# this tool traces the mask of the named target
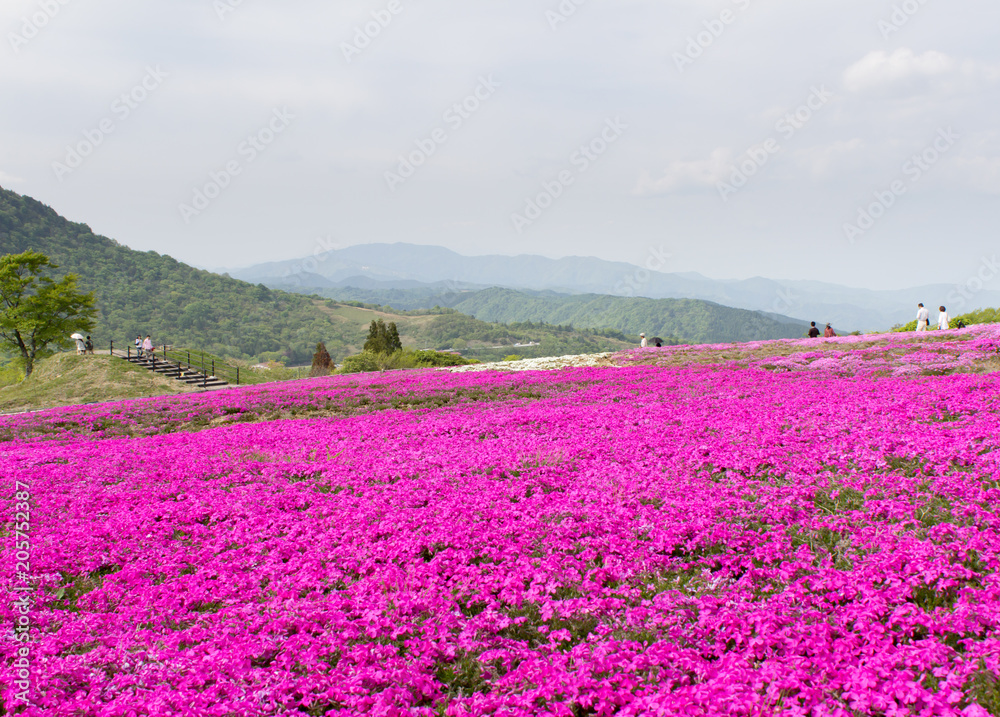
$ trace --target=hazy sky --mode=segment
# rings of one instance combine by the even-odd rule
[[[814,278],[856,286],[899,288],[927,282],[963,282],[997,253],[1000,210],[1000,5],[994,0],[449,0],[169,0],[3,0],[0,4],[0,186],[31,196],[131,247],[165,253],[204,267],[232,267],[309,255],[319,246],[401,241],[445,246],[466,254],[586,255],[641,264],[653,251],[671,254],[664,271],[696,271],[715,278]]]

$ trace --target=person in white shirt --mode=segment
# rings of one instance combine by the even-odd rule
[[[950,318],[944,306],[940,306],[939,311],[938,326],[939,330],[947,330],[950,328],[949,325]]]
[[[640,343],[640,347],[647,347],[647,340],[644,333],[641,333],[640,336],[641,340]]]
[[[928,330],[929,318],[929,312],[922,303],[918,303],[917,322],[916,331],[920,332]]]

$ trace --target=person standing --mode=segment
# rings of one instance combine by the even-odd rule
[[[646,348],[648,344],[644,333],[640,333],[640,347]]]
[[[824,337],[827,338],[836,337],[837,335],[828,322],[825,328],[824,333]]]
[[[813,321],[809,330],[808,334],[809,338],[817,338],[820,334],[819,330],[816,326],[815,321]]]
[[[929,312],[922,303],[918,303],[917,322],[916,331],[919,332],[928,330],[929,322]]]
[[[143,353],[153,357],[154,348],[151,340],[150,335],[147,335],[142,343]]]
[[[938,329],[941,330],[949,330],[950,326],[949,327],[950,318],[944,306],[939,306]]]
[[[90,354],[94,354],[94,346],[90,335],[87,335],[85,342],[85,353]]]
[[[134,344],[135,344],[136,354],[138,357],[142,357],[142,352],[143,354],[142,347],[143,343],[142,339],[141,334],[136,337]]]

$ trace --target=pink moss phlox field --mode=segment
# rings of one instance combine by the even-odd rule
[[[818,355],[784,372],[770,359],[661,368],[624,356],[625,366],[517,374],[423,371],[322,379],[206,394],[52,411],[0,421],[0,499],[5,508],[0,615],[5,627],[0,685],[13,684],[14,550],[10,529],[15,480],[31,483],[32,705],[15,713],[36,716],[360,714],[385,715],[986,715],[1000,708],[1000,516],[1000,379],[996,373],[937,375],[992,359],[1000,342],[997,330],[977,330],[951,342],[873,347]],[[3,688],[4,706],[13,707],[14,689]]]

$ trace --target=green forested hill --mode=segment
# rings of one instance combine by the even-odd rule
[[[477,292],[453,305],[459,311],[489,322],[544,321],[554,324],[570,324],[578,328],[614,327],[626,333],[681,337],[691,342],[708,343],[803,337],[808,329],[807,323],[791,319],[780,321],[763,313],[728,307],[702,300],[630,298],[591,294],[577,295],[534,295],[507,289],[493,288]]]
[[[221,356],[255,360],[283,359],[293,364],[308,363],[318,341],[324,341],[335,361],[359,351],[367,334],[367,324],[375,317],[397,322],[404,345],[419,348],[462,348],[478,358],[497,358],[512,353],[534,356],[614,350],[630,345],[625,336],[611,332],[581,332],[569,328],[538,325],[496,326],[450,311],[427,312],[423,315],[405,316],[359,307],[338,305],[332,301],[270,289],[191,267],[163,254],[135,251],[106,237],[95,235],[87,225],[68,221],[40,202],[0,188],[0,254],[17,253],[30,249],[44,253],[60,266],[59,273],[73,272],[80,276],[80,289],[97,294],[97,327],[92,335],[98,348],[106,348],[110,340],[123,347],[139,334],[150,334],[156,343],[200,349]],[[526,349],[510,347],[518,341],[538,344]]]
[[[80,289],[95,292],[99,311],[94,339],[98,348],[106,347],[111,339],[122,346],[140,334],[151,334],[155,342],[196,346],[220,355],[248,358],[267,352],[290,352],[294,359],[304,360],[311,355],[317,341],[330,337],[331,320],[315,310],[314,303],[307,297],[278,292],[197,269],[155,252],[138,252],[92,232],[87,225],[67,221],[50,208],[33,199],[0,188],[0,253],[17,253],[30,249],[42,252],[60,266],[59,272],[74,272],[80,276]]]
[[[574,295],[500,288],[455,292],[427,289],[360,289],[351,287],[315,288],[319,294],[342,301],[355,300],[413,308],[437,305],[450,307],[484,321],[508,323],[521,322],[543,322],[556,325],[571,325],[579,329],[611,327],[631,336],[644,332],[647,336],[674,337],[691,343],[744,341],[803,337],[808,329],[808,323],[786,317],[773,317],[764,313],[733,308],[702,300],[688,299],[652,299],[590,294]]]

